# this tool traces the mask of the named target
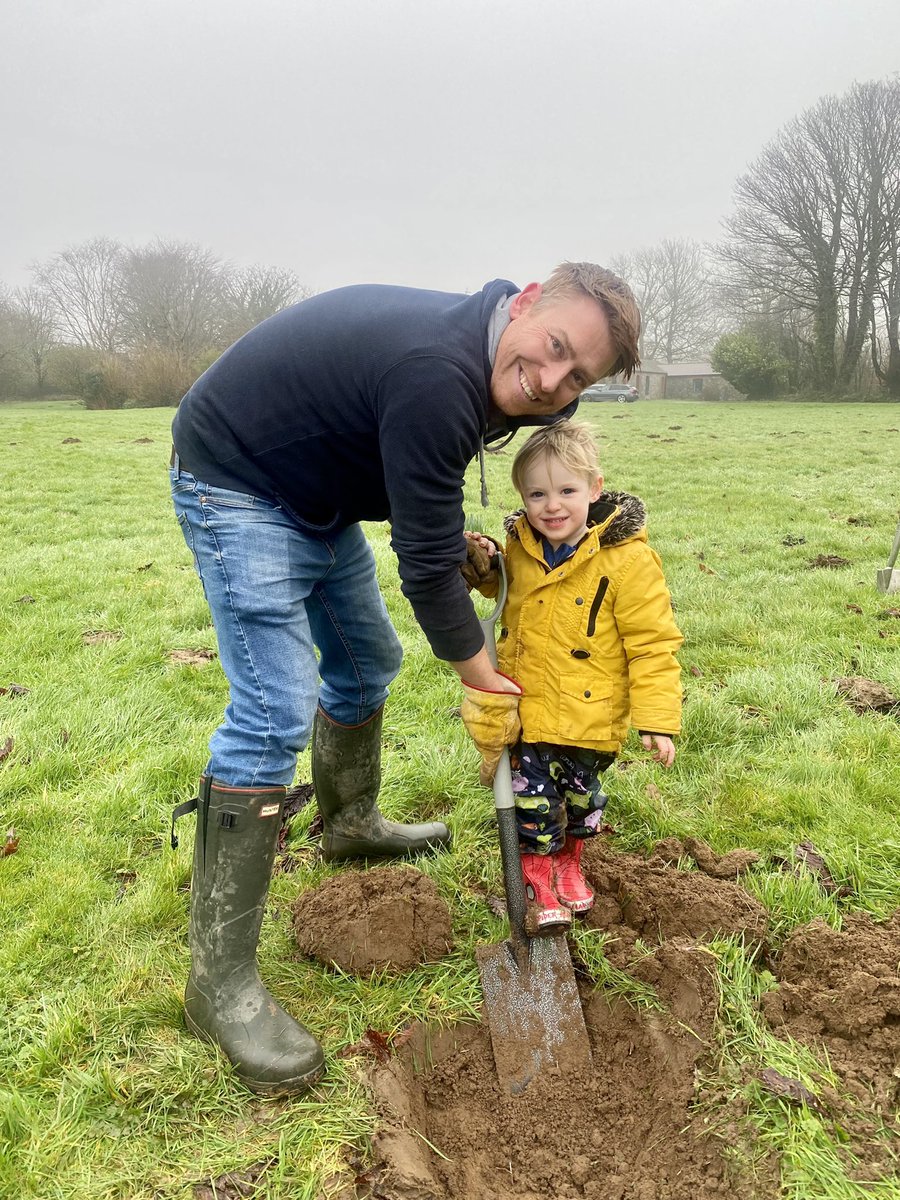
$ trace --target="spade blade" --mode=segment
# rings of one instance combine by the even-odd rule
[[[510,1095],[520,1095],[534,1078],[546,1075],[569,1077],[580,1075],[591,1068],[591,1050],[568,946],[563,936],[530,938],[518,951],[510,940],[476,949],[492,1046],[499,1082]]]

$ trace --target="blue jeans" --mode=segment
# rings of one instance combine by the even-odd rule
[[[222,725],[212,734],[207,772],[229,787],[256,787],[292,784],[297,755],[308,743],[317,700],[332,719],[344,725],[361,725],[381,707],[400,668],[402,649],[377,585],[373,553],[359,524],[325,540],[309,536],[281,506],[256,496],[206,485],[178,467],[169,471],[176,515],[203,586],[217,636],[220,659],[231,688]]]

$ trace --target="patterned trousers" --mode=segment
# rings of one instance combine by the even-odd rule
[[[516,817],[522,853],[539,854],[555,853],[562,848],[567,834],[579,839],[596,835],[608,798],[601,787],[600,776],[615,761],[616,753],[543,743],[528,743],[520,740],[510,751],[513,790],[516,802]]]

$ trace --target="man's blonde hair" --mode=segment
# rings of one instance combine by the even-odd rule
[[[607,371],[607,375],[620,375],[627,380],[640,365],[639,342],[641,327],[641,316],[636,300],[629,286],[619,277],[609,270],[588,262],[564,262],[557,267],[542,286],[542,293],[535,306],[567,296],[587,294],[600,305],[608,319],[611,337],[617,356]]]
[[[567,420],[562,420],[541,428],[531,435],[518,451],[513,462],[511,473],[512,482],[521,496],[524,492],[524,478],[532,464],[540,458],[555,457],[568,469],[593,483],[601,473],[598,447],[587,425]]]

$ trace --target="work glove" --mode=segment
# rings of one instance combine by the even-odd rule
[[[484,787],[491,787],[503,749],[512,745],[519,740],[521,725],[518,712],[518,705],[521,693],[493,692],[477,688],[463,682],[464,697],[460,712],[462,719],[482,758],[479,776]]]
[[[467,552],[467,561],[460,566],[460,571],[470,591],[474,588],[489,597],[496,594],[498,589],[498,576],[496,568],[496,558],[490,555],[486,549],[476,541],[467,538],[466,542]]]

